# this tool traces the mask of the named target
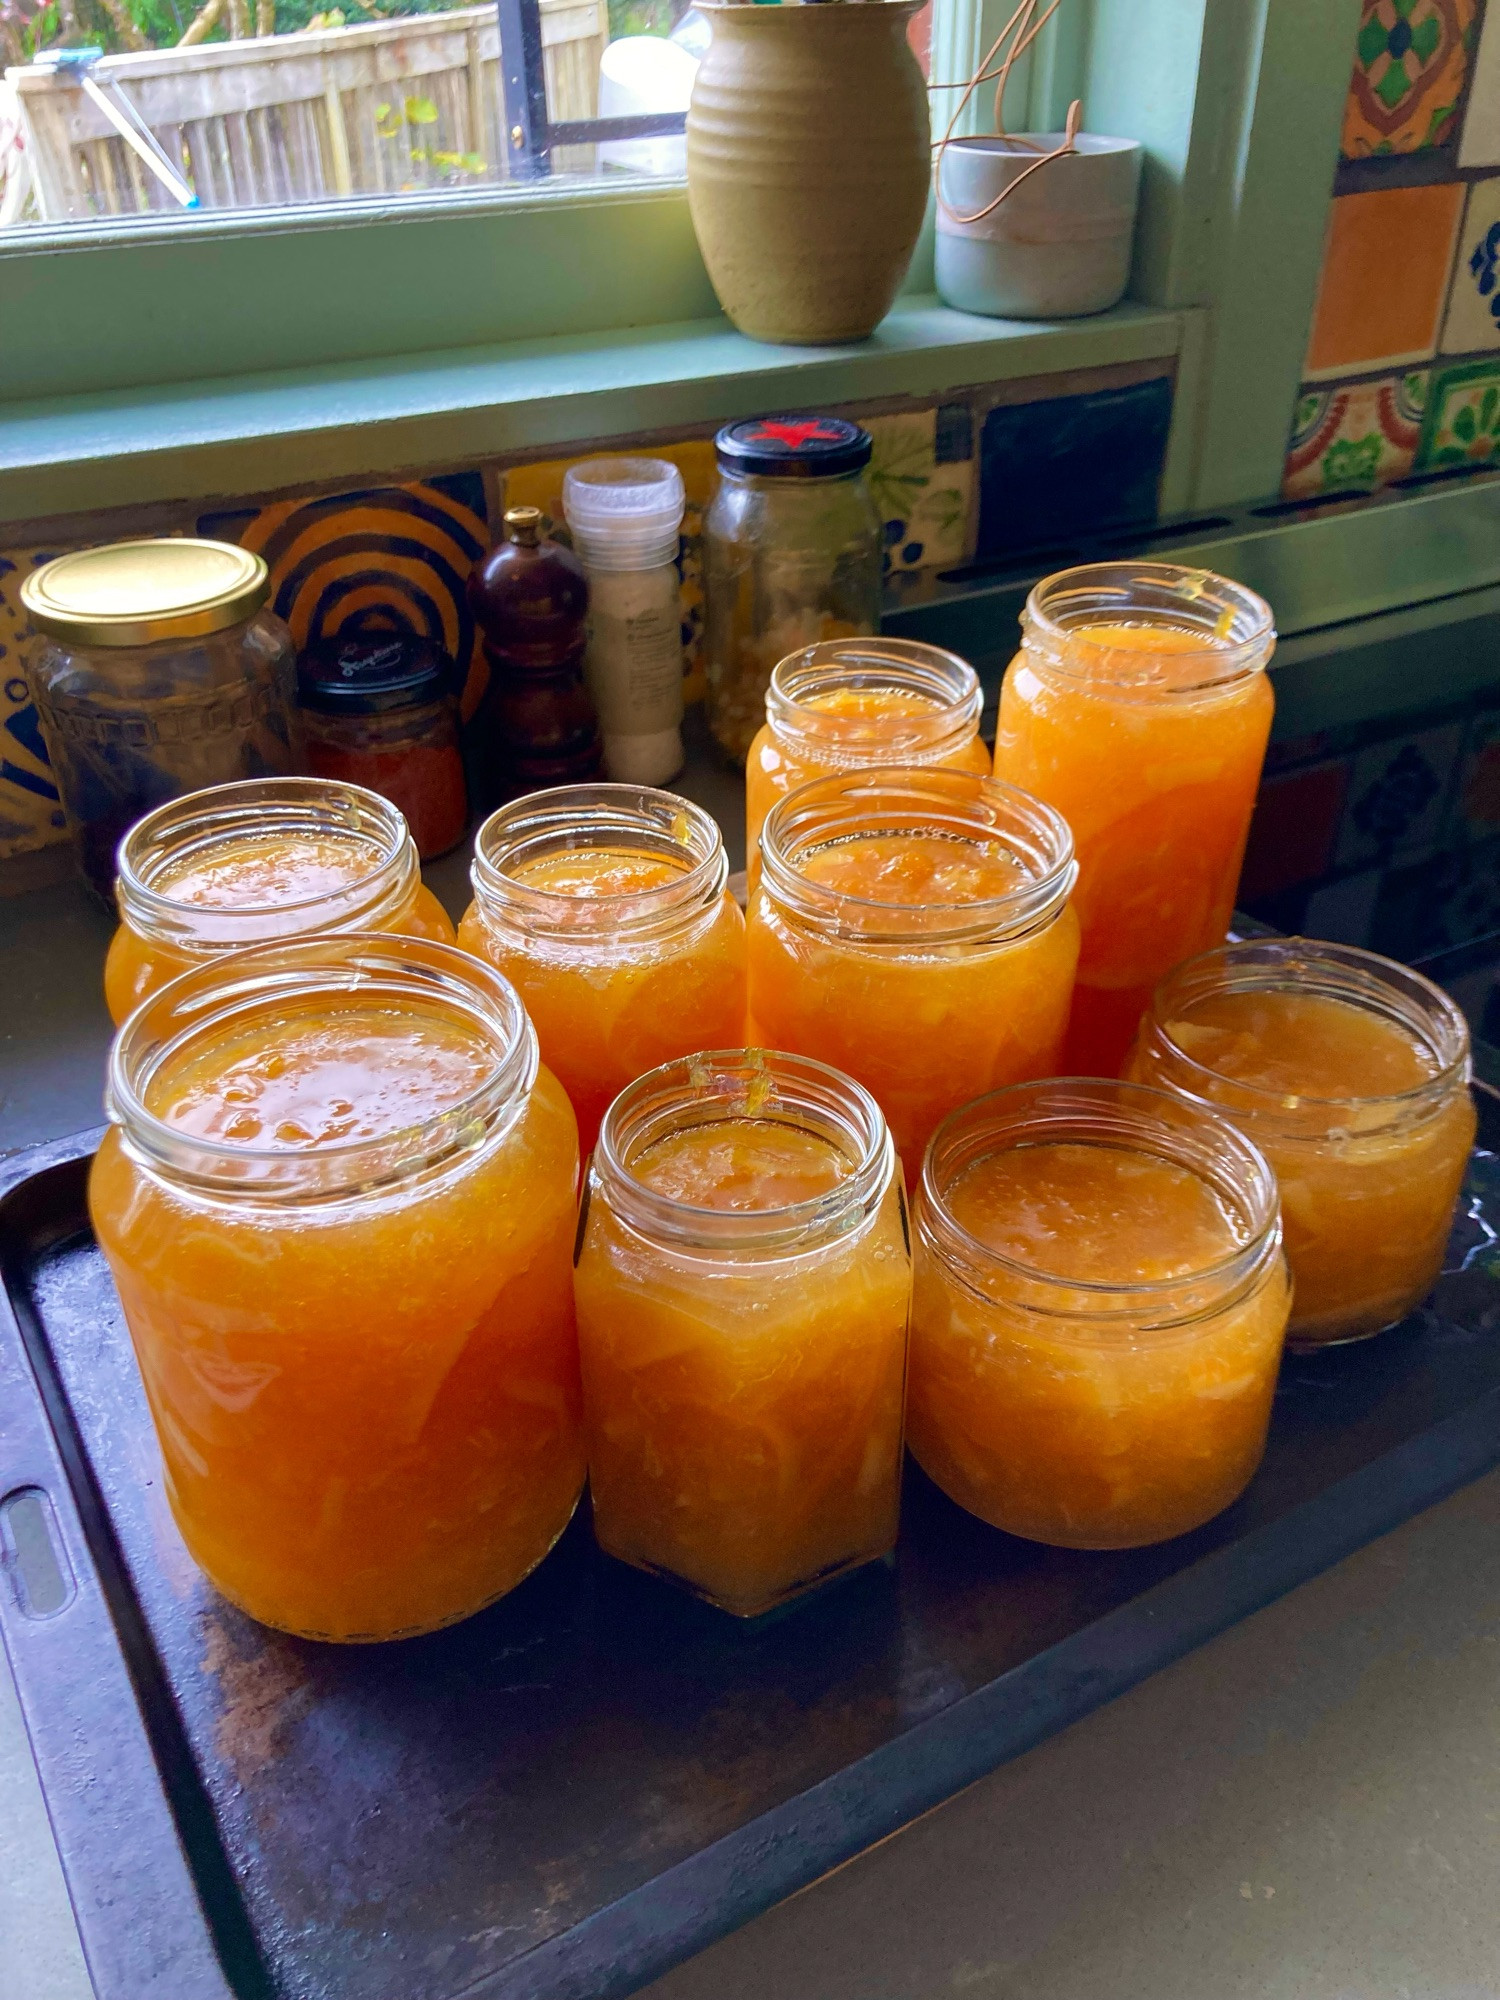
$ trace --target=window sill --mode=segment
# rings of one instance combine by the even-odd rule
[[[939,395],[959,388],[1111,364],[1174,358],[1183,344],[1185,313],[1127,304],[1093,318],[1049,324],[990,320],[949,311],[933,297],[906,296],[868,342],[835,348],[773,347],[750,341],[719,320],[551,338],[156,387],[0,404],[0,523],[102,508],[256,492],[301,483],[465,464],[603,437],[699,426],[768,409]]]

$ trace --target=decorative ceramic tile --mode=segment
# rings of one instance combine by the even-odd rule
[[[1370,745],[1354,760],[1336,860],[1340,868],[1433,844],[1439,837],[1463,735],[1462,725],[1457,723]]]
[[[468,571],[488,547],[482,479],[477,471],[311,499],[281,500],[253,510],[207,514],[199,520],[199,532],[238,542],[264,555],[271,568],[273,608],[286,620],[299,648],[342,632],[409,630],[441,643],[465,673],[464,711],[471,714],[483,690],[486,669],[465,593]]]
[[[662,458],[676,465],[684,478],[685,509],[679,542],[685,677],[684,694],[689,703],[703,698],[704,686],[701,656],[703,605],[701,548],[703,516],[717,487],[717,465],[711,439],[640,447],[636,452],[602,451],[588,446],[560,459],[509,468],[500,474],[505,505],[538,505],[547,521],[547,530],[569,539],[562,508],[563,479],[568,467],[586,457],[635,455]]]
[[[965,404],[861,419],[874,442],[870,474],[871,491],[884,521],[886,571],[937,569],[962,563],[966,554],[974,479],[972,414]]]
[[[29,570],[60,552],[50,549],[0,551],[0,859],[32,852],[66,838],[64,820],[36,712],[23,671],[23,649],[32,632],[19,600],[20,583]]]
[[[1445,143],[1453,134],[1453,122],[1470,62],[1477,0],[1364,0],[1356,45],[1355,61],[1344,117],[1341,150],[1345,158],[1411,152]]]
[[[1465,169],[1500,165],[1500,9],[1490,4],[1485,10],[1477,51],[1472,59],[1470,81],[1458,153],[1458,164]]]
[[[1372,918],[1383,880],[1383,870],[1374,868],[1319,888],[1308,899],[1302,918],[1302,932],[1307,936],[1359,946],[1368,946],[1370,939]]]
[[[1388,188],[1340,196],[1331,203],[1319,293],[1314,313],[1305,373],[1315,378],[1428,359],[1435,351],[1465,189],[1460,184],[1446,184]]]
[[[1462,363],[1435,371],[1429,389],[1415,465],[1418,472],[1492,468],[1500,454],[1500,356]]]
[[[1477,182],[1470,187],[1451,280],[1441,345],[1444,353],[1465,353],[1500,346],[1500,177]]]
[[[1172,410],[1172,382],[1161,377],[1123,386],[990,409],[981,436],[981,500],[977,555],[981,561],[1110,527],[1153,521]]]
[[[1345,762],[1332,762],[1290,771],[1263,781],[1256,803],[1239,890],[1241,904],[1259,903],[1290,888],[1319,878],[1329,867],[1348,789],[1351,766]]]
[[[1401,960],[1414,959],[1489,935],[1500,928],[1500,843],[1445,850],[1421,862],[1387,871],[1371,917],[1370,947]]]
[[[1456,810],[1460,822],[1470,838],[1481,839],[1500,835],[1500,714],[1492,712],[1477,716],[1471,725],[1460,764],[1456,793]]]
[[[1421,432],[1422,415],[1430,377],[1427,370],[1414,370],[1379,381],[1339,387],[1310,387],[1299,397],[1283,480],[1283,494],[1292,500],[1343,490],[1371,490],[1403,477],[1411,471]]]

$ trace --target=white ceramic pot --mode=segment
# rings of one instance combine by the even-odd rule
[[[937,207],[936,285],[945,302],[956,309],[999,318],[1056,319],[1097,313],[1119,302],[1128,280],[1141,168],[1141,147],[1137,141],[1079,134],[1075,151],[1042,166],[983,220],[964,222]],[[943,154],[940,186],[947,206],[962,218],[982,210],[1040,156],[1064,143],[1059,134],[975,138],[956,139]]]

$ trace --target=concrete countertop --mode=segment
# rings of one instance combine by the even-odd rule
[[[1500,1473],[1482,1480],[1240,1625],[650,1987],[651,2000],[1288,2000],[1496,2000],[1500,1981]],[[111,919],[78,889],[0,900],[0,1153],[96,1124],[108,1030],[99,973]],[[88,2000],[91,1994],[9,1670],[0,1665],[0,2000]],[[738,810],[736,781],[699,763],[682,787],[729,821]],[[428,878],[455,912],[466,898],[465,856],[439,862]]]

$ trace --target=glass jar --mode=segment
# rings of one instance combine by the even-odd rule
[[[166,1495],[189,1552],[217,1589],[261,1623],[310,1638],[373,1641],[429,1631],[464,1618],[513,1588],[548,1552],[575,1509],[585,1470],[570,1264],[575,1221],[576,1127],[563,1090],[538,1063],[535,1035],[509,983],[451,946],[384,936],[267,947],[227,957],[160,990],[126,1024],[110,1056],[106,1104],[111,1124],[90,1176],[90,1212],[124,1306],[165,1463]]]
[[[105,961],[105,997],[116,1026],[164,983],[224,952],[329,933],[398,932],[452,944],[455,931],[443,908],[421,882],[417,854],[403,816],[389,801],[357,785],[287,777],[220,786],[170,802],[136,822],[120,845],[116,898],[121,920]]]
[[[1257,595],[1224,578],[1167,564],[1120,562],[1066,570],[1035,586],[1022,617],[1022,646],[1003,679],[994,772],[1057,807],[1072,829],[1080,868],[1076,899],[1083,941],[1064,1067],[1073,1074],[1117,1075],[1153,988],[1174,965],[1225,940],[1272,717],[1273,697],[1265,669],[1276,639],[1270,609]]]
[[[638,786],[599,784],[570,786],[528,795],[492,815],[477,835],[472,871],[474,898],[459,927],[459,943],[513,979],[536,1025],[543,1055],[572,1098],[586,1153],[609,1103],[627,1083],[661,1063],[705,1045],[737,1044],[744,1034],[744,918],[726,888],[728,869],[720,830],[708,813],[673,794]]]
[[[1351,947],[1295,938],[1256,940],[1214,950],[1177,969],[1158,987],[1131,1058],[1130,1075],[1222,1110],[1265,1154],[1277,1175],[1294,1295],[1289,1344],[1306,1348],[1365,1338],[1401,1320],[1428,1293],[1440,1270],[1477,1126],[1469,1090],[1470,1040],[1463,1013],[1443,991],[1403,965]]]
[[[930,1134],[949,1111],[998,1085],[1054,1073],[1066,1024],[1078,949],[1078,925],[1069,900],[1076,873],[1068,827],[1057,812],[1013,788],[965,771],[885,769],[810,782],[772,809],[762,831],[762,873],[748,921],[749,1039],[815,1057],[855,1076],[881,1103],[909,1178],[915,1179]]]
[[[977,733],[983,698],[975,670],[957,655],[919,642],[879,638],[827,641],[792,654],[775,666],[766,697],[766,719],[751,746],[746,765],[747,870],[752,888],[759,875],[758,840],[766,814],[777,800],[812,779],[879,765],[909,767],[935,765],[989,774],[991,755]]]
[[[909,1445],[921,1466],[957,1504],[1010,1534],[1072,1548],[1123,1548],[1167,1540],[1212,1519],[1243,1492],[1263,1456],[1289,1304],[1274,1177],[1261,1154],[1220,1115],[1159,1091],[1116,1082],[1053,1080],[1003,1090],[955,1113],[932,1140],[914,1210],[914,1294],[908,1410]]]
[[[865,476],[873,445],[867,432],[841,418],[743,420],[721,429],[715,444],[721,483],[704,521],[704,653],[709,724],[718,744],[736,763],[743,762],[764,716],[771,671],[786,655],[817,642],[878,632],[882,597],[882,525]]]
[[[21,584],[22,603],[38,636],[27,661],[27,675],[71,834],[87,882],[108,901],[119,839],[140,814],[163,800],[221,782],[302,769],[303,749],[295,701],[295,658],[289,631],[265,605],[270,588],[265,560],[234,545],[189,538],[163,538],[74,551],[38,567]]]
[[[452,850],[462,839],[468,822],[468,803],[460,743],[458,684],[453,660],[433,642],[410,634],[346,635],[303,652],[298,661],[298,694],[310,770],[315,776],[362,785],[388,799],[404,816],[420,858],[425,861]]]
[[[898,1525],[910,1264],[892,1142],[875,1102],[848,1078],[799,1057],[735,1050],[682,1059],[636,1081],[608,1109],[587,1181],[575,1279],[595,1534],[608,1554],[678,1581],[725,1610],[749,1617],[893,1549]]]

